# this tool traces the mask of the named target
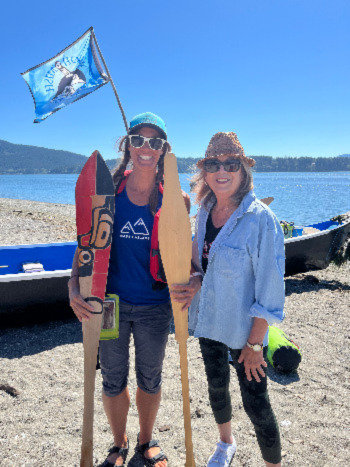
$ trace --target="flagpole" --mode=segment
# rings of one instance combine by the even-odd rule
[[[115,86],[108,68],[101,51],[98,44],[94,31],[92,31],[93,37],[97,48],[101,58],[111,84],[118,103],[118,105],[122,114],[123,119],[125,127],[127,132],[129,131],[127,120],[122,106]]]

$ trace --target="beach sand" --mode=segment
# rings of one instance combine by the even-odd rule
[[[350,267],[348,262],[339,269],[333,265],[322,271],[294,276],[286,279],[286,318],[281,327],[300,346],[303,356],[298,372],[288,375],[279,375],[269,365],[268,382],[271,402],[280,425],[283,455],[282,465],[295,466],[328,466],[349,465],[349,389],[350,333],[349,329]],[[83,357],[81,327],[76,319],[0,329],[0,466],[79,466],[83,402]],[[74,206],[0,199],[0,244],[36,243],[75,240]],[[169,338],[164,365],[162,400],[154,431],[154,438],[158,439],[169,458],[169,466],[180,467],[185,465],[184,436],[178,347],[172,333]],[[197,339],[190,337],[188,341],[188,352],[194,453],[197,467],[204,467],[217,439],[216,427],[208,401],[206,379]],[[232,424],[238,447],[234,466],[263,466],[253,428],[243,409],[235,373],[231,368],[231,391],[233,410]],[[94,466],[102,463],[113,439],[101,403],[101,376],[98,370],[96,379],[95,412]],[[134,352],[131,345],[131,363],[129,383],[131,402],[127,430],[131,447],[130,460],[138,431],[138,419],[135,398]]]

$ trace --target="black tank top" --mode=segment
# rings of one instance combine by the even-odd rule
[[[208,259],[211,246],[218,234],[222,228],[222,226],[217,228],[214,225],[212,221],[211,214],[212,213],[210,213],[207,220],[206,227],[206,231],[203,250],[202,257],[202,268],[205,273],[208,265]]]

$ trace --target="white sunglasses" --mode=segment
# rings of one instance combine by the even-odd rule
[[[132,147],[136,148],[140,148],[144,146],[145,142],[147,142],[149,146],[152,150],[161,150],[167,141],[161,138],[155,137],[150,137],[150,138],[140,135],[128,135],[128,138],[130,143]]]

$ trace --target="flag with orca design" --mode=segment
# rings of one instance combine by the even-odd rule
[[[102,67],[100,59],[96,40],[92,26],[79,38],[73,43],[54,57],[41,64],[34,67],[21,74],[30,88],[34,100],[36,117],[33,123],[38,123],[44,120],[58,110],[84,97],[104,85],[108,83],[109,80]]]

